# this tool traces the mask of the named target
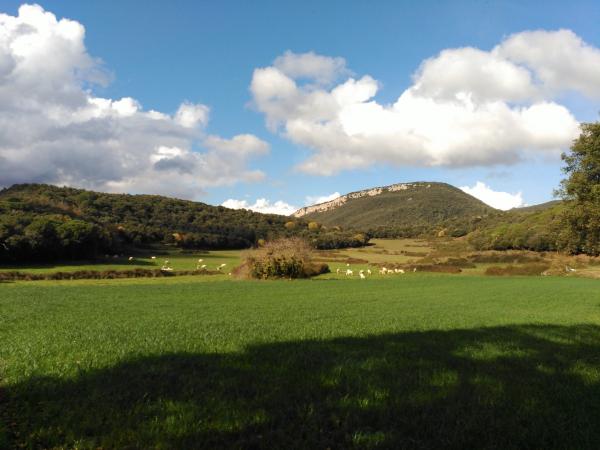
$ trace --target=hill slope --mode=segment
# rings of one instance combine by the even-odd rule
[[[436,229],[450,228],[451,234],[462,235],[471,229],[472,223],[497,210],[457,188],[444,183],[428,182],[416,182],[390,185],[350,193],[327,202],[303,208],[294,213],[294,217],[317,221],[328,226],[340,226],[351,229],[368,230],[379,236],[389,235],[406,236],[414,235],[420,232],[426,233]]]
[[[34,184],[15,185],[0,191],[0,260],[8,252],[19,259],[39,258],[44,259],[54,259],[54,255],[65,258],[91,256],[99,251],[108,252],[118,252],[123,245],[137,245],[159,241],[175,243],[182,246],[209,248],[239,248],[251,246],[260,238],[266,238],[284,230],[284,224],[291,219],[284,216],[267,215],[245,210],[234,210],[202,203],[151,195],[110,194],[57,186]]]
[[[468,236],[469,243],[478,250],[499,250],[516,249],[540,251],[553,251],[561,249],[565,246],[561,243],[561,232],[564,226],[563,221],[563,213],[569,205],[562,201],[551,201],[542,204],[512,209],[508,211],[490,215],[482,219],[477,225],[477,229]]]
[[[121,252],[124,247],[132,247],[159,242],[190,248],[214,249],[235,248],[246,248],[255,244],[259,240],[291,235],[304,237],[312,241],[315,246],[321,248],[335,248],[364,245],[366,237],[359,239],[350,233],[323,229],[309,230],[306,221],[279,215],[263,214],[247,210],[237,210],[196,202],[151,195],[110,194],[71,188],[36,184],[23,184],[0,190],[0,261],[76,259],[93,257],[98,254]]]

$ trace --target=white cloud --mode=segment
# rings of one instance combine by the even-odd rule
[[[204,139],[203,144],[208,148],[226,153],[249,155],[263,155],[269,152],[269,144],[253,135],[249,134],[245,134],[241,135],[238,135],[231,139],[226,139],[216,136],[209,136]]]
[[[348,73],[346,66],[346,62],[342,57],[332,58],[319,55],[312,52],[297,54],[287,50],[282,56],[277,57],[274,63],[274,67],[284,74],[294,79],[305,78],[316,80],[319,84],[327,84],[332,82],[339,76]]]
[[[508,210],[512,208],[520,207],[525,205],[522,196],[522,192],[518,192],[514,194],[501,191],[495,191],[481,181],[477,181],[473,187],[465,186],[460,187],[460,189],[476,198],[493,207],[502,210]]]
[[[58,18],[38,5],[23,5],[16,16],[0,14],[0,186],[21,182],[43,182],[72,185],[103,190],[168,194],[188,198],[197,197],[206,187],[263,179],[264,173],[246,168],[249,159],[269,152],[269,144],[251,135],[241,134],[228,139],[204,134],[209,118],[209,109],[207,105],[183,102],[174,114],[144,109],[138,100],[128,97],[117,99],[102,98],[94,95],[89,86],[108,83],[110,77],[99,62],[88,54],[84,43],[85,29],[79,22]]]
[[[270,214],[290,215],[295,212],[298,208],[283,201],[278,201],[272,202],[264,198],[259,198],[252,204],[245,200],[228,199],[220,205],[228,208],[237,209],[246,209],[258,212]]]
[[[334,193],[328,195],[318,196],[307,196],[305,199],[305,206],[309,206],[326,202],[337,198],[341,196],[342,195],[338,192],[334,192]]]
[[[208,122],[210,109],[206,105],[198,104],[194,104],[187,102],[183,102],[180,106],[174,118],[175,121],[182,126],[188,128],[194,128],[200,126],[206,126]]]
[[[542,87],[554,91],[572,90],[580,92],[585,95],[596,99],[600,98],[600,49],[587,44],[578,36],[570,30],[562,29],[557,31],[540,30],[517,33],[510,36],[494,49],[493,53],[530,69],[535,75]]]
[[[290,215],[297,211],[299,207],[290,204],[282,200],[272,201],[265,198],[258,198],[254,203],[250,203],[246,200],[233,199],[229,199],[220,204],[223,206],[234,209],[246,209],[258,212],[265,213],[285,215]],[[305,206],[321,203],[334,199],[340,196],[339,191],[328,195],[318,196],[305,196]]]
[[[587,44],[569,30],[551,32],[523,32],[510,36],[490,51],[471,48],[448,49],[422,63],[414,76],[413,83],[391,104],[381,104],[374,99],[381,85],[369,75],[349,79],[329,88],[319,84],[318,70],[314,76],[315,84],[299,82],[300,76],[307,77],[312,70],[301,73],[286,69],[277,59],[273,66],[255,69],[250,87],[255,107],[264,114],[267,126],[293,142],[311,149],[314,153],[298,167],[308,173],[330,175],[346,169],[362,168],[379,163],[427,166],[489,166],[514,163],[538,155],[558,156],[579,133],[579,124],[571,112],[564,106],[556,102],[555,97],[563,91],[576,91],[587,96],[600,95],[600,50]],[[303,56],[287,52],[282,58],[299,58]],[[330,57],[329,66],[334,66],[336,59]]]
[[[423,62],[414,77],[415,84],[413,92],[420,96],[444,100],[452,100],[459,96],[469,97],[477,102],[488,101],[522,101],[532,98],[536,93],[536,89],[532,83],[531,72],[494,53],[468,47],[444,50],[437,56]]]

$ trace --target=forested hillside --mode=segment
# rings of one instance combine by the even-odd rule
[[[566,203],[559,201],[553,201],[542,204],[500,212],[488,216],[479,222],[476,230],[469,234],[468,239],[469,243],[478,250],[501,250],[516,249],[540,251],[552,251],[564,249],[564,214]]]
[[[325,248],[364,245],[366,237],[335,230],[328,230],[313,226],[309,229],[307,221],[276,215],[268,215],[245,210],[236,210],[189,201],[151,195],[108,194],[77,189],[34,184],[15,185],[0,191],[0,260],[4,261],[37,259],[41,260],[89,258],[99,254],[118,252],[126,248],[159,242],[190,248],[247,248],[261,240],[284,235],[300,235],[306,237],[316,245]]]

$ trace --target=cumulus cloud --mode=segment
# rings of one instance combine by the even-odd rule
[[[321,84],[327,84],[333,82],[337,77],[348,73],[345,59],[340,57],[332,58],[318,55],[313,52],[301,54],[297,54],[287,50],[282,56],[277,57],[274,63],[274,67],[284,74],[295,79],[305,78],[314,80]]]
[[[91,89],[94,85],[109,83],[110,77],[99,61],[88,54],[84,43],[85,31],[83,25],[73,20],[61,19],[37,5],[20,6],[17,17],[0,13],[0,187],[19,182],[43,182],[72,185],[103,190],[169,194],[187,198],[197,197],[206,187],[263,179],[264,173],[246,168],[250,158],[268,153],[269,145],[253,135],[241,134],[228,139],[205,134],[210,112],[208,105],[183,102],[174,114],[144,109],[138,100],[132,98],[110,99],[95,96]]]
[[[557,95],[568,90],[592,97],[600,95],[600,50],[585,43],[570,30],[517,33],[508,37],[490,51],[471,48],[448,49],[422,63],[414,74],[413,84],[389,105],[374,100],[381,84],[368,74],[358,78],[351,77],[332,86],[322,86],[318,70],[295,71],[286,69],[280,58],[300,60],[309,56],[288,52],[276,60],[272,66],[255,69],[250,87],[254,105],[264,116],[269,129],[314,152],[298,168],[311,174],[330,175],[346,169],[363,168],[376,163],[427,166],[489,166],[514,163],[536,155],[556,156],[569,145],[579,132],[579,124],[571,112],[555,100]],[[320,56],[320,62],[329,57],[310,53],[310,57]],[[337,58],[330,58],[329,67],[335,66]],[[313,76],[314,83],[299,79]]]
[[[473,187],[465,186],[460,187],[460,189],[487,204],[497,209],[504,210],[525,206],[522,196],[522,192],[518,192],[514,194],[501,191],[495,191],[484,183],[478,180]]]
[[[334,193],[328,195],[318,196],[307,196],[305,199],[305,205],[309,206],[312,205],[323,203],[337,198],[341,196],[342,195],[338,192],[334,192]]]
[[[229,199],[220,204],[225,207],[235,209],[246,209],[262,213],[285,215],[290,215],[298,209],[298,208],[280,200],[280,201],[271,202],[265,198],[259,198],[252,204],[245,200]]]
[[[239,155],[263,155],[269,153],[269,144],[253,135],[249,134],[244,134],[242,135],[238,135],[230,139],[226,139],[216,136],[209,136],[204,139],[203,143],[205,147],[225,153],[229,153]]]
[[[600,98],[600,49],[590,45],[585,42],[571,30],[563,29],[556,31],[541,30],[521,32],[510,36],[492,51],[497,55],[529,69],[537,78],[541,87],[556,92],[567,90],[576,91],[593,98]]]
[[[265,198],[259,198],[253,203],[248,202],[247,200],[229,199],[223,202],[221,205],[233,209],[247,209],[258,212],[285,215],[290,215],[300,208],[282,200],[272,201]],[[304,206],[308,206],[333,200],[341,195],[338,191],[329,195],[317,196],[306,196]]]

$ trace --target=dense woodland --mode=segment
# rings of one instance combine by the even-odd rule
[[[22,184],[0,191],[0,261],[18,261],[92,258],[107,253],[111,254],[156,243],[196,249],[227,249],[248,248],[264,240],[287,236],[302,236],[318,248],[338,248],[364,245],[368,240],[366,235],[334,229],[327,229],[315,223],[283,216],[262,214],[246,210],[234,210],[202,203],[148,195],[107,194],[77,189],[35,184]]]
[[[491,215],[481,220],[477,225],[476,229],[467,236],[469,242],[476,250],[510,250],[557,251],[565,248],[563,235],[564,225],[564,213],[567,205],[562,202],[551,202],[528,208],[520,208]]]

